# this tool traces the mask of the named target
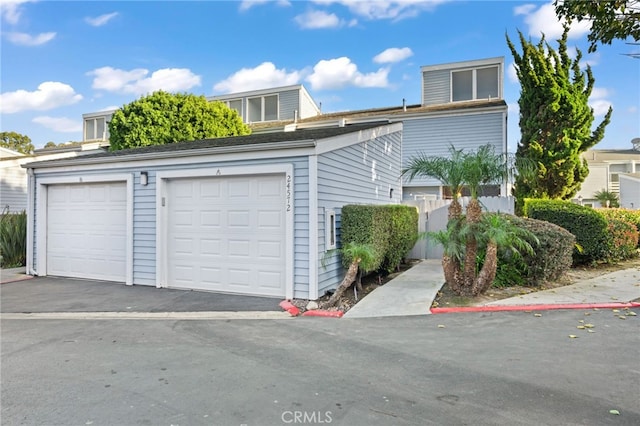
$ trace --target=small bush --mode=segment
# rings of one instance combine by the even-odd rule
[[[349,243],[364,244],[371,246],[374,252],[373,270],[383,269],[390,272],[396,269],[417,240],[418,236],[418,213],[414,207],[399,205],[346,205],[342,207],[341,224],[341,241],[342,247]],[[348,256],[343,256],[343,264],[346,268],[352,262]]]
[[[510,221],[517,226],[526,229],[535,235],[538,240],[537,246],[533,244],[535,255],[523,253],[522,257],[501,255],[499,263],[511,265],[511,268],[519,271],[526,285],[536,286],[548,281],[558,279],[572,267],[572,255],[575,245],[576,237],[565,229],[552,223],[535,219],[513,216],[508,216]],[[504,270],[509,271],[504,265]]]
[[[634,223],[620,219],[610,218],[612,219],[608,219],[609,252],[606,260],[611,261],[615,261],[627,259],[637,256],[638,231]]]
[[[9,268],[23,266],[26,264],[26,245],[27,223],[27,216],[25,211],[20,213],[0,215],[0,265],[4,268]]]
[[[591,208],[578,205],[568,201],[556,200],[526,199],[523,212],[525,216],[534,219],[543,220],[558,225],[573,234],[580,249],[576,248],[573,253],[573,265],[590,263],[607,259],[609,254],[609,241],[607,220],[597,211]]]
[[[604,209],[596,209],[607,219],[617,219],[622,220],[633,223],[636,227],[636,228],[640,233],[640,210],[633,210],[621,208],[610,208]]]
[[[403,205],[389,205],[384,207],[390,216],[390,224],[391,226],[389,240],[389,244],[383,264],[383,268],[389,273],[397,269],[406,255],[411,250],[418,240],[418,212],[415,207]]]

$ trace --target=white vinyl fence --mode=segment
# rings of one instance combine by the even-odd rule
[[[438,231],[446,229],[448,214],[448,207],[452,200],[405,200],[402,204],[415,206],[418,210],[419,216],[419,233]],[[431,239],[427,237],[418,241],[407,257],[413,259],[437,259],[442,257],[443,251],[442,246]],[[480,197],[479,200],[484,212],[500,212],[514,214],[514,197]],[[469,197],[461,197],[461,203],[464,209],[470,199]]]

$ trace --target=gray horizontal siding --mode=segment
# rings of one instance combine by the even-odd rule
[[[450,83],[450,70],[438,70],[436,71],[431,71],[423,72],[423,105],[430,105],[441,104],[450,102],[450,92],[451,88]]]
[[[391,134],[324,154],[318,156],[318,235],[319,239],[318,260],[325,258],[325,266],[320,265],[318,282],[319,296],[323,295],[326,290],[336,287],[342,278],[343,272],[339,257],[332,255],[326,258],[325,241],[325,209],[333,209],[336,213],[336,225],[338,242],[340,237],[341,207],[347,204],[395,204],[400,202],[402,190],[400,182],[402,142],[402,132],[396,132]],[[393,198],[390,197],[390,189],[393,189]]]
[[[402,161],[406,165],[410,159],[421,154],[432,156],[448,156],[450,146],[460,149],[470,150],[475,149],[482,145],[489,144],[493,145],[498,153],[502,153],[504,149],[504,120],[501,112],[493,113],[436,117],[405,121],[404,124]],[[440,184],[437,180],[417,177],[410,182],[405,181],[404,187],[423,186],[439,186]]]
[[[111,174],[134,173],[134,198],[133,203],[134,211],[133,234],[133,283],[139,285],[156,285],[156,172],[179,169],[173,166],[147,167],[139,164],[134,166],[106,170],[97,168],[92,171],[51,173],[47,173],[47,177],[65,176],[66,177]],[[309,238],[308,184],[309,178],[307,157],[282,158],[284,159],[243,161],[200,163],[189,165],[182,165],[178,168],[182,170],[212,167],[210,168],[272,164],[292,164],[294,171],[294,245],[296,255],[294,261],[294,297],[308,298],[309,268],[308,256]],[[139,183],[139,172],[142,168],[148,171],[148,185],[143,187]],[[37,258],[37,236],[34,240],[34,263]]]
[[[300,108],[299,104],[300,92],[299,90],[291,90],[287,91],[279,92],[279,120],[294,120],[294,111]]]
[[[3,211],[7,208],[10,213],[20,212],[27,209],[27,172],[18,164],[15,165],[4,167],[0,170],[1,175],[0,184],[0,210]]]

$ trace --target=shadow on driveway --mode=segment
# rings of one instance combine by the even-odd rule
[[[89,312],[182,312],[231,311],[283,311],[279,306],[280,298],[257,297],[198,291],[170,289],[160,289],[142,285],[127,286],[121,283],[65,278],[38,277],[30,280],[6,283],[0,286],[0,312],[5,313]]]

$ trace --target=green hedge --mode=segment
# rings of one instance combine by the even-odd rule
[[[347,243],[368,244],[373,247],[375,257],[372,270],[378,270],[383,269],[390,272],[397,268],[404,257],[411,249],[417,240],[418,236],[418,213],[414,207],[399,205],[346,205],[342,207],[341,220],[341,243],[344,247]],[[344,256],[342,261],[346,268],[351,260]]]
[[[609,250],[607,258],[608,261],[617,261],[631,258],[637,256],[638,235],[638,231],[634,223],[621,219],[610,218],[608,220]]]
[[[622,220],[633,223],[636,227],[636,228],[640,233],[640,210],[633,210],[621,208],[603,208],[601,209],[595,209],[600,213],[607,219],[617,219]]]
[[[4,268],[8,268],[24,266],[26,262],[26,245],[27,223],[27,216],[25,211],[20,213],[0,215],[0,265]]]
[[[525,216],[534,219],[542,220],[553,223],[567,230],[573,234],[579,247],[573,251],[573,264],[579,264],[590,263],[607,259],[609,255],[609,232],[607,220],[597,211],[591,208],[575,204],[569,201],[555,200],[525,199],[523,212]]]
[[[535,235],[538,240],[538,244],[531,243],[535,252],[532,256],[523,252],[521,258],[503,253],[500,254],[497,278],[498,285],[517,284],[536,286],[559,278],[572,267],[572,255],[576,240],[575,236],[565,229],[552,223],[534,219],[508,215],[509,220],[515,225],[529,231]],[[522,279],[519,283],[518,278]]]

